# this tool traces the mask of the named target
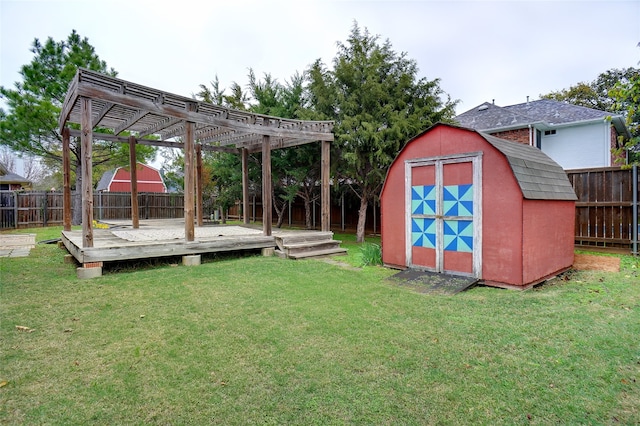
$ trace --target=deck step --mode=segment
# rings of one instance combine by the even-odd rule
[[[339,247],[341,241],[337,240],[332,240],[328,239],[330,240],[314,241],[304,243],[288,244],[283,247],[285,252],[290,253],[294,253],[307,251],[320,250],[334,248]]]
[[[316,257],[321,257],[333,255],[347,255],[347,250],[343,248],[337,247],[335,248],[320,250],[308,251],[300,253],[293,254],[289,254],[287,258],[294,259],[300,259]]]
[[[348,252],[344,249],[339,247],[341,241],[333,239],[333,232],[327,231],[322,232],[314,231],[301,233],[280,235],[276,236],[276,244],[277,246],[276,255],[285,258],[297,259],[328,256],[331,255],[343,255]]]
[[[294,244],[297,244],[315,241],[332,240],[333,236],[333,232],[328,231],[328,232],[313,231],[297,234],[292,234],[276,235],[276,243],[281,250],[286,246]]]

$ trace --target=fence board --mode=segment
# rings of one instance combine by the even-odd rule
[[[622,169],[617,167],[576,170],[566,172],[578,198],[576,205],[575,240],[576,245],[630,249],[633,240],[636,236],[632,225],[634,212],[633,199],[633,175],[631,169]]]
[[[63,192],[25,191],[0,191],[0,229],[23,228],[63,225],[63,212]],[[147,219],[182,218],[184,214],[183,204],[185,199],[182,194],[152,193],[142,193],[138,195],[140,210],[140,219]],[[131,202],[130,193],[96,192],[93,196],[95,220],[131,220]]]

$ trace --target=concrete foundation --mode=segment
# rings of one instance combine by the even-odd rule
[[[188,255],[182,257],[182,261],[183,265],[188,266],[196,266],[201,264],[201,255]]]
[[[89,279],[96,278],[102,276],[102,267],[93,267],[87,268],[83,267],[79,267],[75,270],[77,270],[77,275],[78,279]]]

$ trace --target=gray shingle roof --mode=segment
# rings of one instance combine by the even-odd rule
[[[481,132],[476,132],[505,156],[521,189],[523,196],[527,199],[550,200],[578,200],[566,174],[559,164],[535,147],[501,139]]]
[[[104,172],[99,181],[96,187],[97,192],[98,191],[104,191],[108,190],[110,184],[113,177],[114,176],[117,169],[113,169],[115,170],[111,170]]]
[[[8,171],[8,169],[0,162],[0,183],[9,184],[30,184],[31,182],[27,179],[17,174]]]
[[[502,107],[486,102],[481,105],[459,115],[455,119],[461,126],[483,131],[495,130],[505,128],[517,128],[535,124],[543,124],[550,126],[593,120],[603,120],[612,115],[611,113],[548,99],[542,99],[525,103]]]

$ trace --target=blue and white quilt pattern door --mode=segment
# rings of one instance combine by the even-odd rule
[[[433,270],[437,270],[437,227],[436,216],[437,206],[435,174],[435,165],[411,167],[411,189],[410,220],[411,232],[410,246],[411,265]]]
[[[474,181],[475,171],[474,160],[435,160],[431,163],[411,165],[410,184],[410,235],[409,266],[417,267],[435,271],[477,276],[479,270],[477,253],[480,249],[477,239],[476,224],[477,183]]]
[[[474,271],[474,200],[473,163],[469,162],[443,163],[442,170],[442,218],[443,224],[442,271],[458,273],[466,275],[472,275]]]

